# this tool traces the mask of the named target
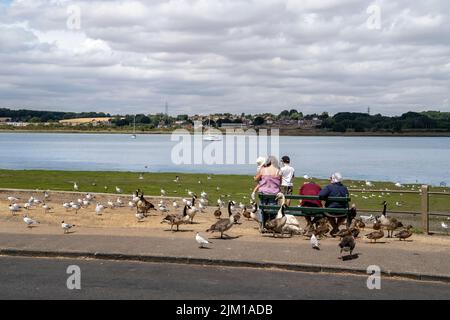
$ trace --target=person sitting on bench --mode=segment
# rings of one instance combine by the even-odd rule
[[[321,200],[326,200],[325,207],[328,208],[346,208],[346,205],[344,203],[331,201],[328,200],[329,197],[348,197],[349,193],[347,187],[342,183],[343,177],[338,171],[330,176],[331,183],[325,187],[320,191],[319,196]],[[345,217],[338,218],[330,217],[328,215],[328,219],[333,229],[330,233],[333,237],[339,230],[339,225],[345,221]]]
[[[306,182],[300,187],[299,191],[299,195],[316,196],[318,196],[321,190],[322,190],[320,186],[316,183],[312,181],[308,182]],[[305,199],[300,202],[300,206],[305,207],[322,207],[322,204],[320,200],[311,200]],[[315,217],[311,219],[311,217],[305,216],[306,221],[308,226],[313,226],[311,225],[320,219]]]

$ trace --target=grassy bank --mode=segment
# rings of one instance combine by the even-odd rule
[[[153,173],[143,173],[143,179],[140,179],[140,173],[132,172],[97,172],[26,170],[0,170],[0,188],[31,189],[63,191],[73,191],[73,185],[76,181],[80,192],[97,192],[116,193],[115,186],[121,187],[123,194],[128,195],[138,188],[144,190],[146,195],[159,196],[161,188],[167,191],[167,196],[188,197],[187,190],[192,190],[199,195],[201,191],[206,191],[209,195],[211,205],[215,205],[217,199],[220,195],[226,199],[233,199],[247,204],[254,184],[252,177],[243,175],[213,175],[199,174]],[[409,185],[399,188],[390,182],[374,182],[372,187],[366,186],[364,181],[348,180],[344,183],[351,189],[366,189],[362,192],[351,191],[352,200],[360,209],[381,210],[381,201],[386,200],[389,204],[389,211],[420,211],[420,203],[421,199],[419,193],[406,193],[405,191],[416,191],[420,190],[420,185]],[[449,212],[450,208],[450,188],[443,188],[433,187],[430,191],[445,192],[449,195],[430,195],[430,210],[437,212]],[[295,193],[298,194],[298,188],[306,181],[302,178],[295,178]],[[321,186],[328,184],[326,180],[316,180]],[[392,193],[384,189],[404,191],[402,193]],[[176,174],[181,178],[179,183],[174,182]],[[378,193],[372,190],[385,190]]]

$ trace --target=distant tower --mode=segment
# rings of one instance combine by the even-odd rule
[[[165,104],[165,115],[168,116],[168,111],[169,107],[167,101]]]
[[[370,107],[368,107],[367,112],[369,116],[370,114]]]

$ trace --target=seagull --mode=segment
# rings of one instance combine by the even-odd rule
[[[145,218],[145,215],[142,213],[136,213],[135,215],[139,223],[140,222]]]
[[[44,213],[49,213],[52,208],[48,205],[47,204],[43,204],[42,207],[44,211]]]
[[[85,197],[87,200],[92,200],[93,198],[93,196],[89,193],[87,193]]]
[[[27,210],[28,210],[33,206],[31,204],[27,202],[27,203],[24,204],[24,208]]]
[[[15,202],[19,200],[20,199],[12,196],[10,196],[7,198],[10,203]]]
[[[76,191],[80,190],[79,189],[79,187],[77,183],[75,182],[74,181],[73,189]]]
[[[73,210],[74,208],[76,215],[78,213],[78,209],[79,211],[81,207],[79,206],[81,205],[75,204],[74,204],[70,207],[72,207]]]
[[[175,180],[173,180],[175,183],[179,183],[180,177],[178,176],[176,176]]]
[[[190,197],[194,197],[195,193],[194,195],[194,192],[193,192],[189,190],[188,189],[188,194]]]
[[[396,185],[394,186],[401,188],[399,187],[404,187],[398,182],[394,184]]]
[[[441,227],[446,230],[447,234],[448,232],[449,226],[447,226],[449,225],[443,222],[441,222]]]
[[[47,200],[50,196],[48,192],[46,190],[44,193],[44,199]]]
[[[175,200],[172,205],[175,209],[179,208],[179,206],[177,202]]]
[[[133,209],[136,205],[133,201],[129,201],[128,204],[128,206],[132,211]]]
[[[161,189],[160,192],[161,192],[161,196],[166,196],[167,193],[166,192],[164,189]]]
[[[201,197],[203,198],[207,198],[208,196],[208,194],[204,191],[201,192]]]
[[[28,228],[32,228],[34,225],[39,224],[39,222],[30,218],[26,215],[24,215],[23,221],[26,223]]]
[[[373,186],[373,183],[369,181],[367,181],[366,180],[365,185],[371,187]]]
[[[111,200],[107,202],[108,206],[112,209],[116,208],[115,207],[115,205]]]
[[[63,203],[63,206],[66,210],[67,212],[70,208],[71,210],[71,206],[70,203]]]
[[[118,207],[121,207],[123,204],[122,200],[119,198],[117,198],[116,203]]]
[[[205,239],[197,232],[195,237],[196,241],[200,246],[199,248],[206,248],[205,246],[210,243],[213,243]]]
[[[309,180],[311,178],[306,174],[302,177],[306,180]]]
[[[84,207],[88,207],[90,205],[90,201],[88,200],[83,200],[82,204]]]
[[[95,210],[97,215],[101,215],[103,210],[104,210],[104,206],[98,203],[96,206],[96,209]]]
[[[116,186],[115,189],[116,189],[116,193],[118,193],[120,194],[124,191],[122,189]]]
[[[320,250],[320,245],[319,241],[314,234],[313,234],[310,239],[310,241],[312,248],[316,250]]]
[[[369,216],[360,215],[360,217],[363,221],[364,222],[374,221],[375,219],[373,215],[372,214]]]
[[[211,180],[213,178],[211,176],[207,176],[207,180]]]
[[[15,204],[13,204],[9,206],[9,209],[12,215],[13,215],[17,212],[21,210],[20,209],[19,205]]]
[[[62,229],[64,230],[64,234],[65,234],[72,228],[76,226],[74,225],[73,225],[66,223],[63,221],[62,220],[61,225]]]

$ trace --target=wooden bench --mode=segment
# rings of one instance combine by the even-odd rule
[[[351,198],[347,197],[331,197],[324,199],[317,196],[291,195],[285,195],[286,200],[291,199],[291,206],[288,206],[285,210],[285,214],[289,214],[295,216],[300,216],[313,218],[330,217],[340,218],[345,217],[349,222],[355,217],[355,210],[351,210],[350,205]],[[275,200],[276,195],[267,195],[259,193],[258,195],[260,202],[259,208],[261,209],[262,219],[262,227],[264,227],[267,216],[270,220],[276,215],[280,208],[280,205],[263,205],[268,200],[276,201]],[[296,202],[300,200],[310,200],[329,201],[343,203],[344,208],[335,208],[313,207],[305,207],[294,204],[294,200]]]

